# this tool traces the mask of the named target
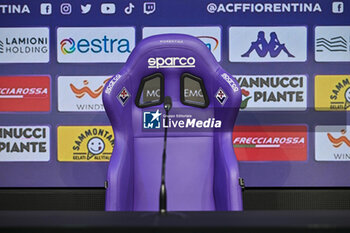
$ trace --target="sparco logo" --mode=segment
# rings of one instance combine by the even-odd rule
[[[148,68],[157,68],[155,69],[164,68],[193,68],[195,67],[195,63],[196,61],[194,57],[165,57],[167,58],[159,57],[152,57],[148,59]]]

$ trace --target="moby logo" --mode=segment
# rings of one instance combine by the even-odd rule
[[[194,57],[165,57],[167,58],[159,57],[152,57],[148,59],[148,68],[157,68],[155,69],[164,68],[193,68],[195,67],[195,63],[196,61]]]

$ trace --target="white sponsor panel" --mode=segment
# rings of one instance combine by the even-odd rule
[[[36,161],[50,161],[50,128],[47,126],[0,126],[0,162],[13,162]]]
[[[102,101],[102,94],[104,86],[107,82],[112,76],[59,76],[58,79],[58,110],[62,112],[70,111],[71,112],[87,112],[104,111],[104,107]]]
[[[135,27],[59,27],[57,30],[57,59],[59,63],[103,63],[101,62],[120,63],[125,62],[135,46]]]
[[[318,62],[350,62],[350,26],[317,26],[315,29],[315,60]]]
[[[336,126],[316,126],[315,135],[315,157],[316,161],[350,161],[350,125],[344,125]]]
[[[217,61],[221,61],[221,27],[212,26],[210,27],[143,27],[143,38],[146,38],[155,35],[172,33],[176,33],[187,34],[196,37],[202,41],[208,48],[213,54]]]
[[[279,27],[229,27],[229,60],[232,62],[305,62],[307,59],[307,28],[303,26]]]
[[[49,28],[41,27],[16,27],[14,28],[0,28],[0,63],[48,63],[49,61],[50,50],[49,49]]]
[[[241,88],[242,94],[242,100],[241,109],[249,111],[304,111],[307,107],[307,75],[232,75],[238,82]]]

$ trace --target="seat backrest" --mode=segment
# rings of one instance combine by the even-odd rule
[[[168,194],[168,210],[217,210],[221,200],[216,200],[221,194],[215,191],[216,187],[226,190],[221,183],[220,178],[225,169],[229,170],[222,154],[233,157],[233,162],[238,175],[238,168],[232,147],[232,130],[239,108],[241,100],[241,93],[238,84],[227,72],[222,69],[204,43],[194,37],[180,34],[168,34],[150,37],[141,41],[131,54],[124,67],[105,86],[103,94],[103,100],[107,114],[111,122],[115,136],[115,146],[110,162],[108,174],[107,204],[106,209],[111,210],[138,210],[143,211],[158,210],[158,203],[161,174],[161,165],[164,136],[164,115],[163,104],[164,96],[172,97],[173,107],[169,113],[171,122],[168,130],[166,172],[166,178]]]

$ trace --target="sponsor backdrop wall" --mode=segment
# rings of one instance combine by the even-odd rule
[[[123,0],[103,2],[99,1],[83,4],[76,1],[19,1],[2,1],[0,5],[0,187],[102,187],[106,178],[107,167],[113,148],[118,146],[103,107],[101,96],[104,85],[110,77],[119,71],[137,43],[143,38],[162,33],[184,33],[198,37],[212,52],[219,63],[237,79],[242,89],[242,103],[233,138],[233,146],[240,162],[241,175],[249,187],[270,186],[350,186],[350,3],[346,1],[277,1],[209,1],[197,0],[127,1]]]

